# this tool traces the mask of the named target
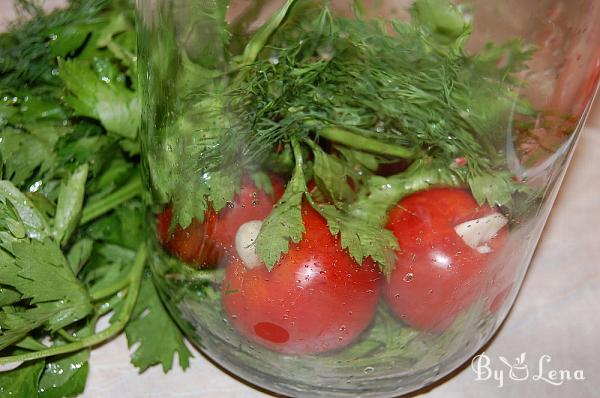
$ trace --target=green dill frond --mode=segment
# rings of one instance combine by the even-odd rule
[[[445,159],[449,165],[456,157],[467,157],[470,174],[475,175],[489,171],[498,163],[496,147],[503,136],[508,113],[516,96],[509,81],[499,78],[500,72],[490,61],[507,49],[516,52],[521,50],[514,42],[505,47],[490,47],[494,54],[469,56],[454,42],[440,40],[421,24],[398,21],[331,19],[326,8],[300,25],[285,24],[274,35],[256,62],[242,69],[227,95],[234,124],[224,135],[218,154],[242,162],[260,162],[279,144],[295,139],[300,141],[310,136],[318,139],[324,129],[333,128],[405,149],[408,159],[424,155]],[[465,25],[463,34],[468,35],[470,27]],[[323,134],[324,138],[335,141],[335,137]]]

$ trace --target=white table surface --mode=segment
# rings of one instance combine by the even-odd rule
[[[498,360],[499,355],[511,360],[525,351],[530,373],[528,381],[513,381],[505,374],[504,385],[500,388],[495,380],[478,381],[470,367],[466,366],[442,382],[416,396],[425,398],[526,397],[564,397],[583,398],[600,396],[600,271],[600,161],[600,100],[596,102],[581,138],[523,286],[513,309],[506,322],[485,350],[492,361],[492,369],[508,371]],[[197,353],[186,373],[176,369],[165,376],[160,368],[153,368],[140,375],[129,362],[129,354],[124,337],[121,336],[93,351],[90,360],[91,370],[83,398],[257,398],[269,396],[250,387],[222,372]],[[557,387],[543,381],[533,381],[531,377],[539,372],[538,360],[545,354],[551,356],[551,362],[544,364],[544,373],[552,369],[582,370],[585,380],[570,380]],[[0,0],[0,30],[4,22],[12,17],[10,8],[11,0]],[[47,1],[56,5],[60,0]]]

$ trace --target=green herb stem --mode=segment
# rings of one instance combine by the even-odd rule
[[[147,257],[147,249],[143,243],[138,250],[134,262],[131,273],[129,275],[129,290],[126,299],[124,300],[122,309],[118,314],[114,322],[111,326],[100,332],[68,344],[53,347],[43,350],[16,355],[0,357],[0,365],[16,362],[21,362],[30,361],[57,355],[61,355],[78,351],[94,346],[115,336],[121,332],[129,320],[138,296],[142,277]]]
[[[57,331],[59,335],[67,341],[70,342],[74,342],[78,340],[72,335],[63,329],[62,328]]]
[[[416,157],[416,151],[406,147],[384,142],[374,138],[369,138],[364,136],[339,127],[331,126],[333,127],[325,127],[319,131],[319,136],[334,142],[363,151],[384,155],[408,159],[412,159]]]
[[[186,275],[178,273],[169,273],[165,274],[164,278],[170,280],[181,282],[219,282],[223,280],[224,276],[224,269],[206,270],[199,270],[194,270],[194,273],[190,275]]]
[[[117,305],[119,303],[123,300],[123,297],[119,295],[114,295],[105,301],[101,301],[96,307],[97,308],[96,313],[98,317],[102,316],[108,313],[114,309]]]
[[[291,141],[292,150],[293,152],[296,165],[295,166],[295,170],[301,172],[303,169],[303,157],[299,142],[295,139]]]
[[[143,186],[140,178],[136,176],[116,191],[97,201],[87,204],[82,211],[82,216],[80,222],[81,226],[110,211],[116,207],[132,198],[141,194],[143,190]]]
[[[90,295],[92,301],[96,302],[111,296],[125,289],[129,285],[130,281],[129,275],[126,277],[122,278],[114,283],[110,285],[96,291],[91,292]]]
[[[249,65],[254,62],[256,58],[267,42],[270,37],[277,29],[281,24],[287,15],[290,9],[296,0],[288,0],[279,10],[270,17],[267,21],[253,36],[246,46],[243,54],[242,65]]]

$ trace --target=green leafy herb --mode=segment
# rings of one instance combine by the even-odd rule
[[[138,98],[133,92],[118,82],[105,82],[103,77],[95,73],[91,68],[81,61],[72,60],[59,63],[61,78],[67,89],[74,94],[65,98],[66,102],[71,105],[77,114],[98,119],[109,132],[115,133],[131,139],[136,137],[140,119],[140,106]]]
[[[12,243],[12,252],[14,256],[14,264],[4,264],[0,276],[3,283],[13,287],[21,293],[24,298],[31,299],[30,303],[36,306],[21,315],[29,318],[29,314],[41,315],[48,318],[48,328],[54,331],[83,318],[91,311],[91,304],[85,288],[76,278],[58,246],[54,243],[47,239],[42,241],[16,242]]]
[[[270,215],[264,220],[259,234],[256,240],[256,252],[270,270],[279,259],[282,253],[286,253],[290,243],[297,243],[301,240],[304,227],[302,219],[301,202],[306,190],[306,186],[303,169],[302,155],[298,143],[292,143],[296,162],[293,176],[289,182],[283,195]]]
[[[20,88],[28,85],[53,86],[57,83],[52,72],[56,65],[54,60],[57,55],[65,55],[79,48],[89,33],[90,29],[87,25],[97,21],[98,14],[107,6],[108,0],[83,0],[74,2],[67,9],[47,15],[43,11],[35,2],[21,1],[14,3],[20,7],[23,14],[33,16],[31,20],[25,19],[16,22],[8,33],[2,35],[0,39],[0,59],[1,83],[3,87]],[[51,46],[47,45],[52,34],[56,37]]]
[[[53,234],[55,241],[65,244],[76,227],[78,225],[83,205],[85,189],[88,173],[88,165],[84,164],[78,168],[68,180],[66,184],[61,189],[58,197]]]
[[[380,264],[382,271],[386,276],[390,275],[394,268],[395,258],[394,250],[399,248],[397,241],[392,232],[375,223],[365,222],[365,219],[350,216],[330,205],[321,205],[316,207],[326,219],[331,233],[334,235],[340,235],[342,248],[347,249],[351,255],[360,265],[366,257],[370,257]]]
[[[36,397],[38,392],[37,384],[44,369],[44,361],[37,360],[27,363],[10,372],[0,372],[0,395],[7,397]]]
[[[5,206],[10,206],[12,209],[13,222],[17,222],[21,223],[28,236],[38,238],[46,236],[49,232],[49,229],[47,221],[40,211],[36,208],[30,200],[9,181],[4,180],[0,180],[0,198]],[[13,224],[13,228],[17,225]]]
[[[49,143],[27,132],[13,128],[5,128],[2,132],[2,146],[0,146],[0,154],[4,164],[4,178],[9,179],[18,185],[22,185],[37,173],[44,174],[49,168],[51,158],[49,159],[48,155],[51,151]],[[11,156],[16,153],[20,156]]]
[[[164,372],[169,371],[172,367],[174,354],[177,353],[180,365],[184,370],[189,366],[190,352],[184,343],[182,333],[173,322],[160,300],[151,279],[147,277],[142,282],[139,301],[132,313],[132,319],[125,330],[130,347],[139,343],[132,355],[132,363],[143,372],[150,366],[161,364]]]
[[[348,163],[335,156],[329,155],[322,150],[319,146],[313,144],[314,164],[313,166],[314,178],[318,187],[332,200],[337,203],[342,202],[351,202],[355,197],[355,193],[350,184],[358,177],[355,172]]]
[[[74,396],[83,392],[88,374],[88,358],[91,347],[107,341],[125,329],[136,305],[144,307],[146,301],[153,306],[159,301],[155,290],[144,288],[144,294],[138,298],[145,262],[144,207],[139,197],[142,191],[139,169],[139,148],[136,140],[140,117],[137,95],[136,45],[132,10],[126,2],[99,0],[74,0],[68,7],[46,15],[32,2],[22,0],[17,3],[28,20],[14,24],[9,32],[0,34],[0,219],[0,364],[24,362],[17,369],[0,373],[0,396],[51,397]],[[113,311],[111,326],[95,332],[98,318]],[[162,345],[164,355],[153,362],[171,368],[173,351],[170,355]],[[137,335],[146,342],[156,338],[157,330],[140,329]],[[176,328],[169,317],[160,319],[161,327]]]
[[[83,393],[89,371],[89,366],[88,362],[89,356],[89,350],[83,350],[70,354],[46,362],[44,372],[39,380],[38,389],[38,398],[59,398],[76,396]]]

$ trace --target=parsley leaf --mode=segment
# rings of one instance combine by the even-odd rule
[[[37,308],[26,310],[20,307],[4,306],[0,312],[0,351],[26,337],[28,333],[40,327],[48,320],[51,315]]]
[[[319,189],[335,202],[350,202],[354,199],[355,195],[354,191],[349,183],[349,178],[355,179],[356,175],[346,162],[336,156],[328,155],[325,151],[315,144],[311,145],[313,150],[314,158],[313,170],[314,178]]]
[[[46,361],[44,371],[39,381],[38,390],[38,398],[55,398],[72,397],[83,393],[89,371],[89,366],[88,362],[89,356],[89,350],[85,349],[77,352]]]
[[[90,295],[94,296],[99,291],[111,286],[126,277],[130,270],[135,256],[135,252],[126,248],[114,244],[97,242],[92,254],[92,258],[89,263],[83,270],[80,277],[88,287]]]
[[[29,237],[38,238],[45,237],[48,233],[49,227],[46,219],[26,196],[9,181],[2,180],[0,183],[0,200],[3,202],[10,201],[17,213]]]
[[[304,176],[302,156],[298,143],[293,142],[293,147],[296,163],[293,175],[288,184],[283,195],[270,214],[264,221],[256,240],[256,252],[259,258],[264,262],[268,269],[272,269],[275,264],[280,258],[282,254],[288,251],[290,242],[297,243],[301,240],[304,229],[302,217],[301,206],[302,199],[306,190],[307,190]]]
[[[164,372],[168,371],[172,368],[174,353],[178,356],[180,366],[185,370],[189,365],[189,360],[192,355],[184,343],[181,332],[170,317],[159,298],[158,294],[150,277],[143,278],[138,300],[132,314],[132,318],[125,330],[129,347],[139,344],[131,356],[132,363],[143,372],[150,366],[161,364]]]
[[[38,381],[44,369],[44,360],[38,360],[26,363],[14,370],[9,372],[0,372],[0,396],[7,397],[23,397],[32,398],[38,396]]]
[[[23,130],[7,127],[0,130],[0,139],[2,143],[0,146],[0,158],[3,162],[4,169],[3,178],[9,179],[15,184],[19,186],[25,183],[36,174],[42,174],[49,169],[52,161],[52,153],[50,144],[32,134]]]
[[[520,198],[533,207],[535,207],[530,201],[535,199],[537,195],[532,188],[524,184],[517,182],[509,172],[503,171],[499,171],[495,174],[486,174],[476,175],[468,178],[468,184],[474,197],[480,205],[486,202],[493,206],[505,206],[512,209],[515,203],[514,195],[518,193],[525,194],[526,198]]]
[[[72,245],[68,252],[67,257],[68,262],[75,275],[78,275],[79,272],[88,261],[91,257],[94,241],[87,238],[83,238]]]
[[[6,284],[15,288],[26,298],[30,299],[31,305],[37,305],[31,311],[44,313],[48,315],[48,328],[54,331],[85,317],[92,309],[89,296],[85,287],[76,278],[57,244],[47,239],[41,241],[33,240],[29,241],[13,242],[12,251],[14,258],[14,264],[4,264],[0,271],[0,279]]]
[[[77,226],[79,222],[84,199],[85,187],[88,175],[88,165],[84,164],[77,169],[70,177],[65,185],[62,185],[58,198],[56,213],[54,220],[53,236],[56,241],[64,245],[67,241]]]
[[[388,278],[394,268],[395,260],[395,256],[393,251],[399,248],[398,243],[392,232],[384,228],[377,223],[370,222],[368,218],[364,219],[350,216],[341,211],[334,206],[330,205],[322,205],[317,207],[326,219],[330,232],[334,235],[340,234],[342,248],[347,249],[350,254],[360,265],[366,257],[370,257],[379,264],[382,271]]]
[[[436,162],[425,159],[415,161],[404,173],[388,177],[372,175],[368,178],[366,183],[358,193],[358,199],[348,204],[333,205],[312,203],[313,207],[325,217],[331,233],[335,235],[340,234],[342,248],[348,249],[350,255],[361,265],[366,257],[370,257],[378,263],[385,276],[390,276],[395,264],[395,251],[399,249],[398,243],[391,231],[384,229],[389,209],[405,196],[432,186],[453,186],[461,184],[461,180]]]
[[[2,307],[18,302],[21,298],[21,294],[19,293],[15,290],[6,286],[0,285],[0,307]]]
[[[59,61],[60,76],[65,86],[72,94],[66,97],[65,101],[80,115],[98,119],[107,130],[113,133],[132,139],[136,137],[140,121],[140,107],[139,100],[136,94],[118,82],[105,82],[83,61],[73,60]]]

